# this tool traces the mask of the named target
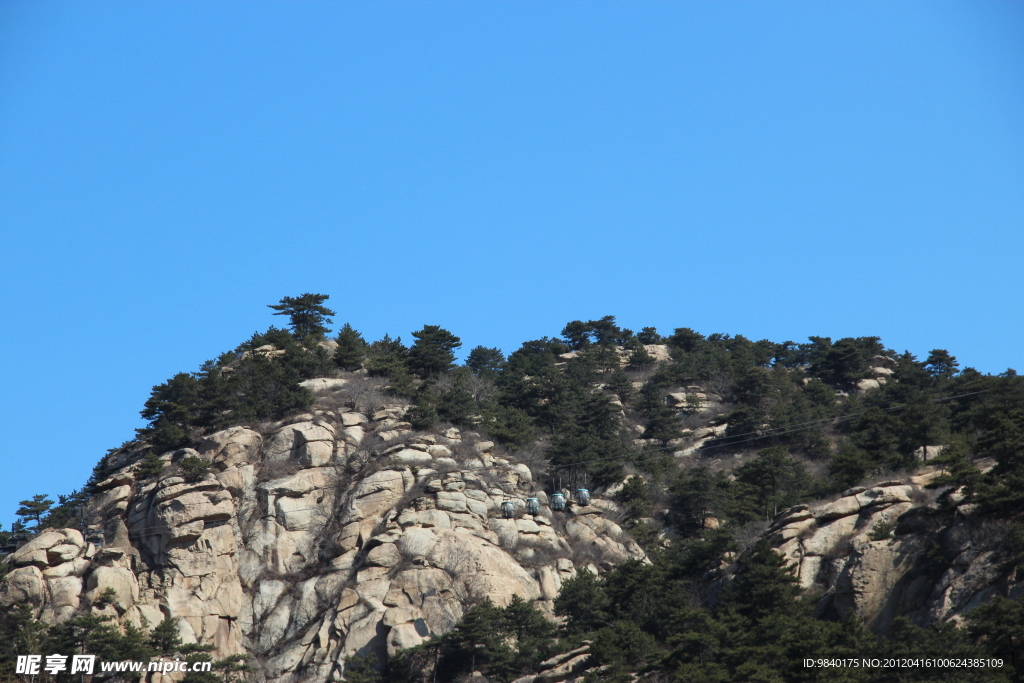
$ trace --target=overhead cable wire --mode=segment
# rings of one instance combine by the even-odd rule
[[[752,432],[720,438],[728,439],[754,435],[750,438],[706,446],[701,446],[696,450],[704,452],[720,448],[724,448],[763,439],[812,429],[822,423],[829,422],[835,424],[846,422],[870,412],[866,410],[853,414],[778,427],[760,432]],[[597,462],[630,459],[628,455],[622,455],[605,458],[598,458],[561,465],[558,467],[570,467]],[[990,392],[994,389],[986,390],[933,399],[929,402],[940,402]],[[679,451],[679,447],[671,446],[665,446],[638,451],[638,453],[645,453],[655,451]],[[882,412],[889,412],[905,408],[911,404],[901,404],[885,408],[878,408]],[[630,462],[644,462],[653,458],[637,460],[630,460]],[[706,440],[716,440],[720,437],[711,437]]]

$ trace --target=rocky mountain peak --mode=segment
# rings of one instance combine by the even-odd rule
[[[643,559],[644,551],[604,512],[617,508],[612,501],[593,498],[587,506],[577,505],[570,494],[566,511],[551,511],[546,491],[538,489],[531,468],[476,434],[453,428],[421,433],[402,420],[407,406],[387,403],[364,413],[329,400],[345,381],[324,379],[304,382],[319,398],[310,411],[276,423],[232,427],[208,435],[194,447],[161,454],[166,473],[148,480],[139,474],[140,453],[130,448],[111,453],[106,464],[112,475],[98,484],[86,510],[91,543],[76,529],[46,530],[8,558],[14,568],[0,590],[0,606],[28,602],[42,621],[57,625],[83,610],[142,628],[173,618],[183,642],[214,643],[218,655],[254,653],[268,681],[324,681],[338,678],[348,655],[375,653],[382,657],[453,628],[469,606],[487,600],[503,607],[518,595],[554,619],[553,602],[563,581],[584,567],[597,574],[629,558]],[[194,481],[174,471],[185,458],[199,458],[211,467],[207,476]],[[537,497],[542,509],[536,514],[526,514],[526,497]],[[513,518],[503,517],[502,502],[516,506]]]

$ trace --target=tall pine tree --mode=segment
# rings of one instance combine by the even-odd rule
[[[367,345],[365,340],[360,333],[353,328],[349,323],[345,323],[339,331],[336,340],[338,346],[334,356],[334,361],[342,370],[353,371],[360,369],[365,358]]]

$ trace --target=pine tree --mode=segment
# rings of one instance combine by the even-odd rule
[[[166,417],[161,416],[156,422],[152,430],[149,435],[149,440],[157,451],[164,452],[175,450],[188,446],[191,441],[187,431],[183,427],[176,424]]]
[[[150,635],[150,644],[157,650],[165,656],[172,655],[177,651],[181,644],[181,639],[175,621],[169,618],[164,618],[153,630]]]
[[[811,373],[825,381],[838,386],[848,386],[867,376],[869,368],[869,359],[873,356],[885,352],[878,337],[843,338],[834,343],[828,338],[810,337],[817,347],[811,354]]]
[[[914,464],[916,454],[920,452],[922,461],[926,457],[927,447],[942,444],[949,436],[948,407],[933,401],[926,395],[919,395],[907,404],[898,415],[901,435],[901,451],[904,457],[904,463],[909,466]]]
[[[649,487],[643,478],[637,475],[633,475],[628,478],[621,489],[615,495],[615,499],[626,507],[628,515],[633,518],[643,517],[649,514],[652,504]]]
[[[377,669],[378,665],[377,657],[372,654],[360,655],[354,654],[347,657],[344,661],[344,680],[350,683],[379,683],[383,680],[380,673]]]
[[[655,327],[644,327],[636,336],[637,340],[642,344],[646,345],[661,344],[665,342],[664,338],[658,334]]]
[[[608,376],[605,388],[615,394],[624,405],[628,405],[636,396],[636,392],[628,375],[620,369]]]
[[[701,347],[705,345],[706,340],[704,336],[689,328],[676,328],[673,334],[667,340],[668,344],[685,353],[695,353],[699,351]]]
[[[408,356],[408,350],[399,337],[393,340],[388,333],[383,338],[374,342],[369,346],[368,353],[367,370],[371,376],[380,376],[392,378],[398,371],[407,372],[406,363]]]
[[[24,500],[19,502],[20,507],[16,510],[15,514],[20,517],[31,519],[35,521],[36,529],[38,531],[42,515],[46,513],[55,503],[44,494],[39,494],[34,496],[29,500]]]
[[[987,476],[983,486],[979,487],[978,498],[981,503],[1006,510],[1020,510],[1024,505],[1024,410],[1012,409],[1005,414],[994,414],[988,421],[987,427],[978,440],[976,445],[979,456],[995,457],[997,464]]]
[[[970,455],[969,447],[965,436],[961,434],[956,434],[951,437],[950,442],[938,457],[933,459],[930,464],[939,466],[943,470],[939,477],[928,483],[925,487],[934,489],[938,488],[953,487],[943,493],[940,499],[946,501],[953,492],[960,489],[966,502],[973,502],[974,496],[982,479],[982,475],[969,459]]]
[[[287,315],[290,319],[290,325],[295,336],[300,340],[323,337],[329,329],[325,326],[332,322],[330,317],[336,313],[322,305],[328,299],[329,295],[305,293],[298,297],[283,297],[278,304],[267,306],[277,311],[274,315]]]
[[[593,325],[579,320],[575,320],[566,324],[561,333],[567,344],[574,350],[579,350],[590,345],[593,332]]]
[[[534,425],[532,420],[526,412],[518,408],[500,405],[490,405],[483,408],[482,415],[483,420],[482,425],[494,439],[502,443],[518,448],[527,444],[534,435]]]
[[[499,349],[477,346],[470,353],[466,361],[466,366],[471,369],[474,374],[483,377],[494,377],[505,367],[505,358],[503,354]]]
[[[30,534],[24,522],[20,520],[12,522],[9,541],[16,544],[28,540]]]
[[[388,390],[396,395],[409,396],[414,392],[413,378],[409,371],[408,365],[409,351],[401,341],[400,337],[393,339],[386,333],[383,338],[374,342],[368,347],[366,366],[369,375],[385,377],[389,380]]]
[[[438,412],[434,405],[427,400],[421,400],[408,409],[403,418],[410,423],[414,429],[421,430],[425,430],[429,429],[435,425],[439,419]]]
[[[461,347],[461,340],[450,332],[436,325],[425,325],[422,330],[412,333],[416,341],[409,350],[407,363],[410,370],[414,373],[424,378],[435,377],[450,368],[455,360],[454,349]]]
[[[632,330],[625,330],[619,327],[615,322],[615,316],[607,315],[597,320],[593,320],[588,323],[593,332],[594,340],[596,344],[608,346],[618,344],[622,344],[632,338],[633,334]]]
[[[567,617],[565,628],[570,633],[583,633],[603,627],[609,618],[608,611],[611,607],[608,597],[596,576],[587,569],[582,569],[572,578],[564,582],[554,604],[554,614]]]
[[[729,480],[721,473],[714,473],[706,465],[699,465],[683,472],[672,486],[673,507],[680,512],[686,526],[692,531],[703,529],[707,518],[715,515],[724,508],[727,502]]]
[[[797,601],[800,590],[796,577],[786,558],[774,551],[766,540],[761,540],[750,556],[743,561],[734,579],[724,590],[719,609],[733,611],[744,617],[755,620],[776,615],[791,615],[805,610],[805,606]]]
[[[985,637],[990,644],[995,654],[1006,657],[1015,668],[1024,665],[1024,599],[1011,599],[997,596],[988,602],[977,607],[969,613],[970,626],[969,631],[973,638]]]
[[[437,413],[439,417],[453,423],[462,425],[467,424],[474,413],[476,408],[476,401],[468,388],[469,380],[467,369],[463,368],[458,368],[451,373],[452,385],[442,393],[439,399],[437,407]]]
[[[833,484],[832,488],[838,492],[858,484],[873,466],[872,461],[864,451],[858,448],[848,441],[843,441],[840,445],[838,450],[831,458],[829,464],[829,475]]]
[[[219,672],[221,680],[225,683],[233,683],[240,682],[245,680],[245,674],[256,670],[248,661],[253,657],[247,654],[234,654],[222,659],[215,661],[212,666],[213,670]]]
[[[802,463],[790,457],[785,447],[773,447],[759,451],[756,459],[743,465],[736,470],[737,480],[753,486],[758,492],[758,497],[763,507],[765,519],[770,519],[777,515],[782,504],[787,498],[787,494],[795,494],[800,492],[805,484],[807,476]]]
[[[17,680],[14,676],[14,664],[18,654],[41,653],[52,641],[46,624],[34,618],[34,609],[32,605],[22,601],[0,611],[0,676],[7,675],[4,680]]]
[[[650,386],[645,387],[638,406],[640,411],[648,420],[644,434],[645,438],[659,440],[664,446],[669,441],[680,437],[682,433],[678,420],[677,412],[668,406],[658,391]]]
[[[633,368],[641,369],[649,367],[654,365],[656,361],[654,357],[649,353],[643,345],[638,344],[633,350],[628,360],[628,365]]]
[[[957,359],[944,349],[933,349],[925,362],[925,367],[933,376],[947,379],[955,375],[959,366]]]
[[[360,333],[351,327],[350,323],[345,323],[340,330],[336,338],[338,346],[334,356],[335,363],[343,370],[352,371],[360,369],[365,358],[367,346],[366,342]]]

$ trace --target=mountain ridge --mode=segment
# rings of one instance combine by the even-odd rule
[[[876,337],[777,344],[678,329],[667,339],[648,327],[636,335],[606,318],[568,323],[561,336],[527,342],[507,359],[497,349],[473,348],[464,367],[453,366],[459,339],[439,326],[424,326],[411,348],[388,336],[369,345],[348,324],[327,341],[308,317],[291,332],[272,329],[200,368],[157,386],[142,412],[151,425],[100,461],[86,489],[37,514],[37,534],[5,559],[0,607],[58,629],[91,616],[115,625],[122,638],[159,628],[221,660],[248,655],[258,680],[357,680],[366,661],[396,672],[423,652],[435,652],[434,671],[463,672],[454,641],[463,620],[532,610],[565,632],[527,656],[522,635],[510,639],[518,665],[488,671],[499,680],[571,680],[663,669],[685,667],[658,629],[634,614],[585,623],[570,595],[582,589],[602,591],[633,571],[658,573],[671,561],[690,567],[685,591],[709,616],[751,562],[767,563],[766,547],[783,563],[769,571],[827,624],[856,616],[877,634],[899,639],[904,617],[921,627],[972,626],[971,610],[1001,598],[1019,603],[1020,523],[1020,378],[1011,372],[995,377],[961,369],[947,351],[934,350],[926,362],[885,349]],[[633,663],[624,653],[624,627],[646,644]],[[554,492],[566,498],[566,510],[552,509]],[[565,660],[550,656],[574,647],[578,652]]]

